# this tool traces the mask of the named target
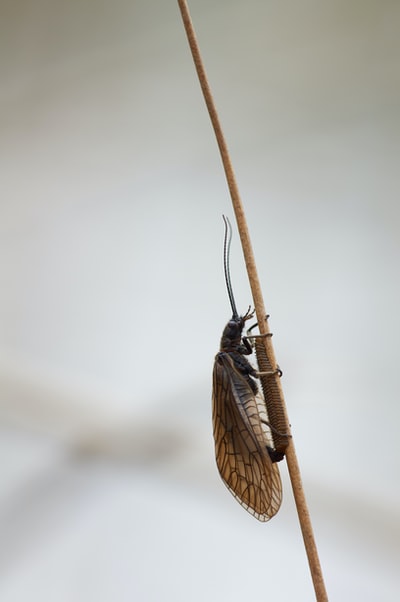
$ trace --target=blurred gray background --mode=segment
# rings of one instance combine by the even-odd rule
[[[222,268],[223,213],[233,216],[223,172],[175,1],[4,1],[0,3],[1,134],[0,138],[1,258],[0,386],[1,450],[0,507],[0,599],[5,602],[102,601],[313,600],[313,592],[284,462],[281,466],[285,498],[280,512],[268,525],[259,524],[234,501],[220,481],[214,462],[210,409],[212,363],[223,328],[230,315]],[[399,344],[399,112],[400,3],[388,0],[286,1],[191,0],[190,7],[244,201],[279,365],[284,369],[283,384],[330,601],[394,602],[399,599],[400,465],[398,382]],[[251,300],[236,229],[232,249],[232,277],[239,310],[245,312]]]

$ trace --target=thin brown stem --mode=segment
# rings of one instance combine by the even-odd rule
[[[244,210],[240,196],[227,146],[204,67],[191,18],[186,0],[178,0],[184,26],[200,84],[216,137],[230,193],[239,232],[259,327],[260,333],[265,334],[269,333],[268,322],[265,318],[266,313]],[[309,513],[302,484],[299,466],[292,437],[290,438],[286,451],[286,459],[305,547],[309,564],[317,602],[327,602],[328,599]],[[267,356],[272,366],[277,366],[272,342],[270,337],[264,337]],[[283,412],[286,419],[287,433],[289,433],[289,422],[281,384],[278,378],[278,384]]]

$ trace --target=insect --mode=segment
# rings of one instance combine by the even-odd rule
[[[220,476],[229,490],[241,505],[258,520],[265,522],[274,516],[279,509],[282,497],[282,486],[277,462],[283,459],[284,455],[273,448],[271,444],[271,437],[265,403],[258,391],[257,379],[260,375],[247,360],[246,356],[253,352],[248,337],[242,336],[245,323],[255,315],[249,308],[243,316],[239,316],[234,299],[230,276],[229,257],[232,230],[228,219],[223,215],[225,225],[224,248],[224,269],[226,285],[232,311],[232,317],[225,327],[221,339],[220,350],[215,357],[213,373],[212,413],[216,460]],[[276,375],[277,371],[262,374],[266,376]]]

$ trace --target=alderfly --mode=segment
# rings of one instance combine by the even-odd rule
[[[265,403],[259,392],[256,380],[261,374],[254,369],[245,356],[253,352],[248,338],[242,335],[245,324],[255,314],[249,310],[241,317],[237,311],[230,278],[229,257],[232,230],[228,219],[223,216],[225,226],[224,249],[224,267],[225,279],[232,312],[232,317],[226,325],[221,338],[220,349],[215,358],[213,374],[213,392],[212,396],[213,408],[213,426],[216,460],[220,476],[232,494],[243,507],[257,519],[264,522],[273,517],[279,509],[282,497],[282,486],[277,462],[283,459],[284,455],[273,447]],[[278,369],[267,373],[262,373],[266,378],[279,373]]]

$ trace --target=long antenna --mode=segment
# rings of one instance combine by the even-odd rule
[[[225,280],[226,284],[231,307],[233,314],[232,318],[238,318],[239,316],[237,310],[233,293],[230,275],[230,248],[232,236],[232,228],[229,219],[223,215],[224,225],[225,223],[224,248],[224,268]]]
[[[259,327],[260,334],[269,334],[268,322],[265,318],[266,313],[245,215],[229,153],[216,108],[206,74],[186,0],[177,0],[180,10],[184,26],[200,84],[219,148],[235,214],[239,232]],[[286,453],[286,459],[293,492],[315,592],[317,602],[328,602],[328,598],[309,513],[306,501],[293,439],[290,437]],[[277,366],[271,336],[263,337],[267,356],[272,366]],[[290,434],[289,423],[281,382],[277,379],[283,411],[286,421],[287,428],[284,432]]]

